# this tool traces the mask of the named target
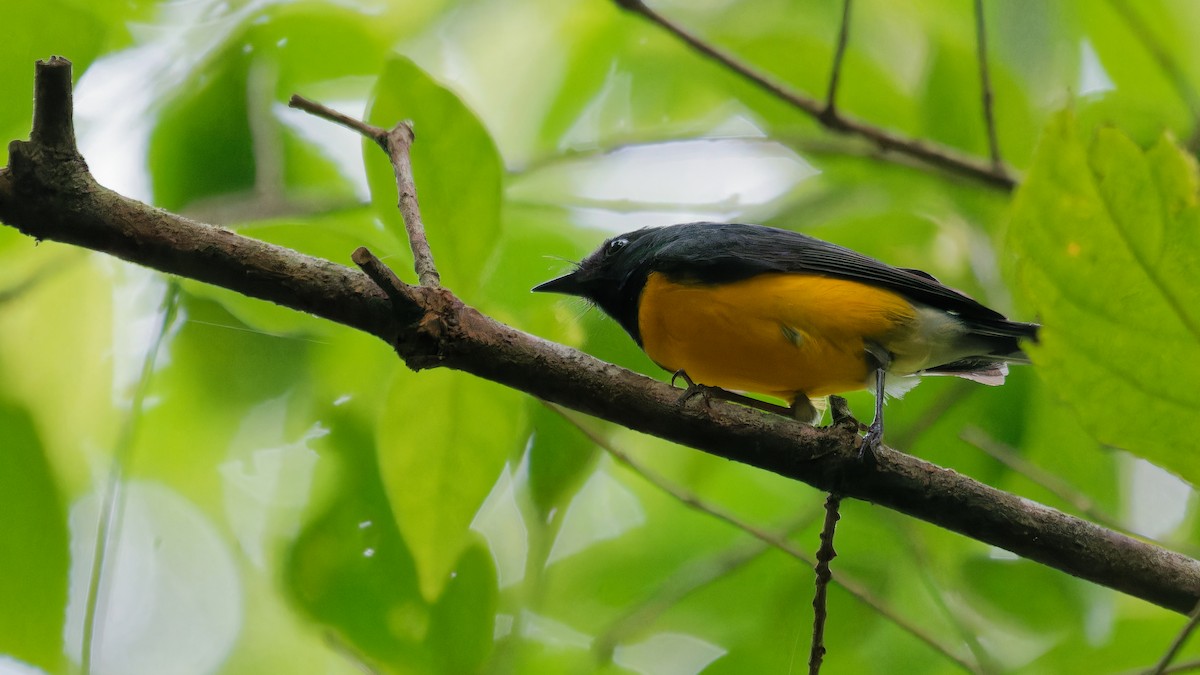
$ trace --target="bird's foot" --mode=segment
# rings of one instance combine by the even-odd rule
[[[706,407],[710,405],[713,398],[736,403],[757,409],[766,412],[792,417],[805,421],[809,418],[801,416],[805,414],[811,415],[815,409],[807,399],[803,398],[803,405],[808,408],[797,408],[795,403],[790,407],[773,404],[715,386],[700,384],[693,381],[684,370],[678,370],[672,375],[671,383],[674,387],[677,380],[681,379],[688,385],[676,404],[682,405],[695,396],[701,396]]]
[[[670,382],[672,386],[676,386],[676,381],[681,379],[685,382],[686,386],[676,403],[677,406],[682,406],[696,396],[700,396],[706,408],[710,405],[713,392],[716,388],[696,383],[689,377],[685,371],[681,369],[674,372]]]
[[[876,452],[882,443],[883,435],[883,426],[880,419],[876,419],[868,428],[859,448],[858,457],[859,461],[865,465],[874,465],[876,458]]]

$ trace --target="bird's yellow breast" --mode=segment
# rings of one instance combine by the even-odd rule
[[[857,282],[803,274],[774,273],[726,284],[696,284],[672,282],[658,272],[650,274],[641,296],[638,315],[639,329],[645,351],[655,362],[669,370],[684,369],[695,382],[733,390],[763,393],[790,401],[799,393],[814,397],[864,388],[869,374],[865,340],[883,343],[913,322],[916,313],[912,304],[899,294]]]

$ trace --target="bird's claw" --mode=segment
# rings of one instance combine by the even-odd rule
[[[705,407],[709,406],[711,402],[711,388],[705,385],[694,383],[684,370],[678,370],[672,375],[671,384],[673,387],[678,379],[683,379],[686,385],[685,389],[677,401],[677,406],[682,406],[696,396],[701,396]]]
[[[877,421],[869,426],[859,448],[858,459],[862,464],[874,465],[876,457],[876,452],[882,443],[883,433],[883,426]]]

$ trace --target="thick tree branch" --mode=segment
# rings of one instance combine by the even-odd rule
[[[872,142],[882,150],[903,154],[952,173],[969,177],[1004,190],[1013,190],[1018,180],[1005,165],[973,156],[956,149],[922,139],[906,136],[846,115],[839,110],[773,79],[706,41],[648,6],[641,0],[614,0],[620,7],[640,15],[669,32],[701,54],[717,62],[774,97],[809,115],[830,131],[858,136]]]
[[[82,161],[73,161],[62,134],[50,134],[50,143],[30,141],[11,143],[9,166],[0,170],[0,220],[32,237],[86,247],[164,272],[193,278],[335,321],[378,336],[393,346],[412,368],[447,367],[467,372],[624,426],[805,482],[821,490],[882,505],[1078,576],[1180,612],[1190,611],[1200,597],[1200,561],[1111,531],[885,447],[876,452],[876,465],[868,470],[856,458],[861,438],[845,425],[820,429],[732,404],[713,401],[711,407],[677,405],[679,390],[569,348],[534,337],[484,316],[444,288],[401,286],[398,309],[365,273],[184,218],[123,197],[94,183]],[[68,62],[38,63],[39,94],[53,86],[69,88]],[[69,91],[49,93],[61,106],[40,101],[37,113],[69,120]]]

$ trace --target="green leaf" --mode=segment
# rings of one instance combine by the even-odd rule
[[[1119,131],[1101,128],[1089,145],[1080,140],[1072,114],[1064,113],[1054,119],[1042,140],[1027,179],[1016,198],[1009,237],[1021,290],[1044,324],[1039,345],[1030,345],[1031,355],[1048,386],[1075,411],[1084,427],[1100,442],[1127,449],[1161,465],[1196,483],[1200,478],[1200,457],[1192,451],[1193,439],[1186,423],[1200,407],[1200,283],[1194,271],[1200,266],[1200,211],[1197,207],[1198,178],[1194,162],[1167,137],[1145,153]],[[1134,415],[1151,423],[1132,422]]]
[[[368,114],[368,122],[389,129],[402,120],[411,120],[416,136],[411,153],[414,176],[422,217],[436,262],[447,285],[466,295],[479,286],[479,272],[490,256],[500,232],[500,209],[503,166],[497,149],[482,123],[452,92],[438,84],[408,59],[397,55],[387,62],[374,90]],[[365,162],[373,203],[381,219],[403,237],[403,221],[397,209],[397,187],[391,164],[372,141],[364,141]]]
[[[491,557],[485,546],[478,544],[467,547],[460,558],[451,579],[432,610],[430,628],[427,644],[442,672],[452,674],[478,672],[493,648],[498,590],[496,571]]]
[[[177,210],[200,199],[232,193],[249,193],[255,186],[254,140],[248,116],[248,93],[247,70],[252,57],[240,51],[231,51],[208,67],[194,72],[188,86],[182,88],[178,95],[165,104],[150,139],[148,163],[153,181],[155,203],[169,209]]]
[[[528,454],[528,475],[530,496],[543,521],[547,520],[554,509],[565,505],[582,484],[593,467],[597,453],[595,445],[577,428],[558,414],[538,404],[532,416],[535,433]]]
[[[992,610],[1003,615],[1008,619],[1049,635],[1070,630],[1075,624],[1082,623],[1085,607],[1083,596],[1084,585],[1077,580],[1041,565],[1023,560],[999,560],[981,557],[964,560],[961,572],[972,597],[971,604],[978,611]],[[1037,594],[1013,592],[1018,588],[1038,588]]]
[[[39,666],[49,672],[56,672],[61,668],[63,623],[67,597],[68,535],[56,485],[40,439],[27,412],[6,403],[0,403],[0,437],[4,438],[4,449],[0,454],[0,522],[0,653]]]
[[[414,561],[396,527],[374,460],[370,430],[343,415],[337,417],[325,448],[338,461],[339,481],[329,505],[298,535],[288,558],[285,572],[288,588],[296,602],[314,619],[337,630],[346,641],[370,660],[388,664],[419,663],[425,658],[420,647],[428,629],[429,611],[418,590]]]
[[[389,395],[378,430],[380,466],[383,482],[397,523],[416,560],[422,595],[431,600],[439,596],[462,550],[470,538],[469,525],[497,479],[505,463],[523,438],[524,423],[520,418],[520,396],[514,391],[448,370],[433,370],[416,375],[401,373]]]

